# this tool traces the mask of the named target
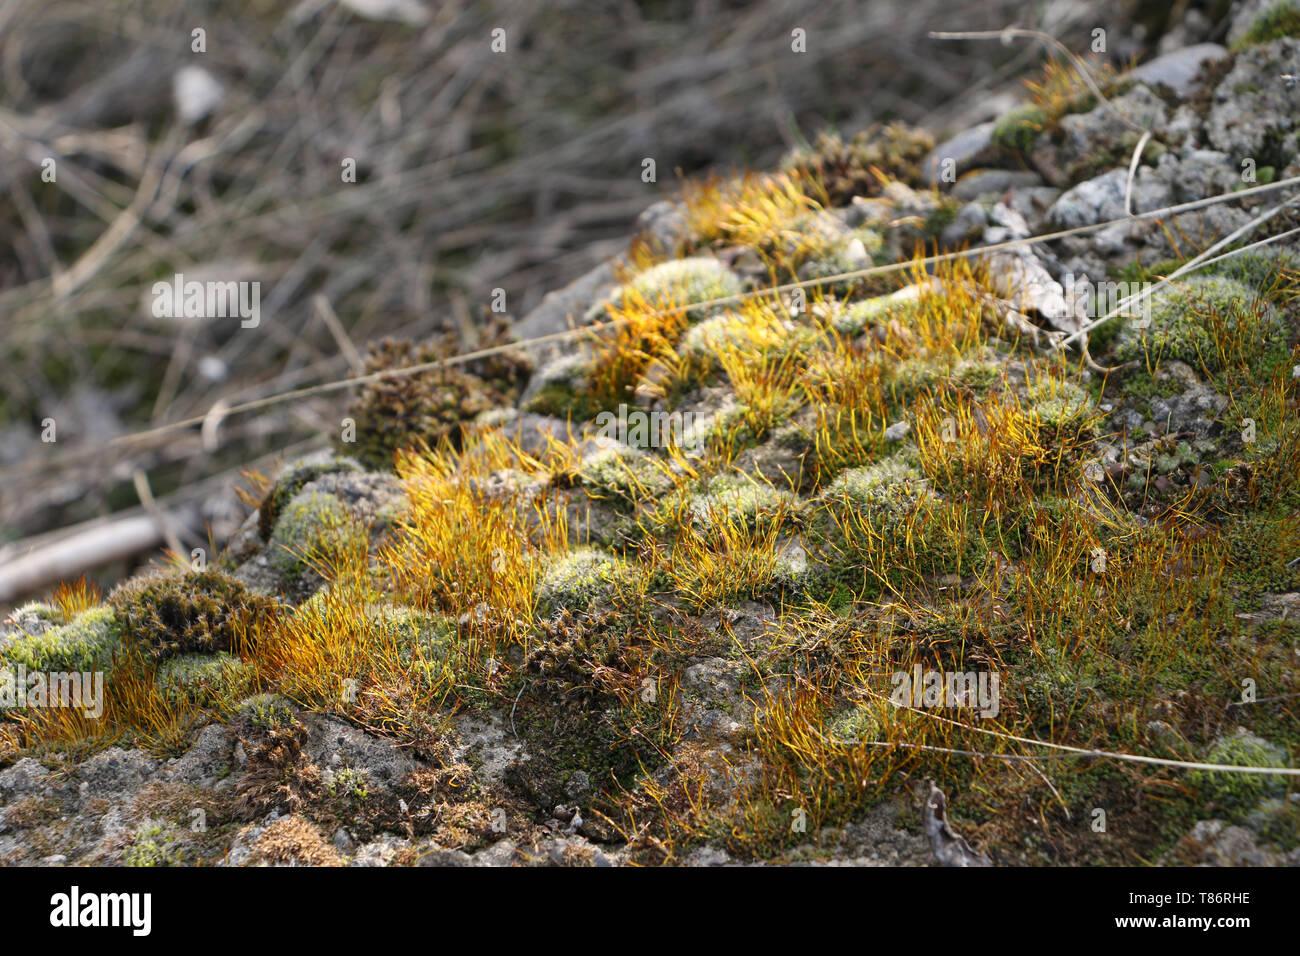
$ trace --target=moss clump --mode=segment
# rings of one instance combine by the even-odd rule
[[[801,279],[822,279],[863,269],[878,261],[884,249],[884,238],[873,229],[859,228],[832,241],[820,244],[807,252],[807,258],[799,267],[798,274]],[[826,288],[852,288],[853,280],[844,280]]]
[[[923,184],[920,162],[935,145],[932,136],[924,131],[896,123],[861,131],[846,141],[839,133],[822,132],[810,148],[795,151],[785,162],[786,169],[821,185],[830,204],[834,206],[847,205],[855,196],[872,197],[878,195],[890,177],[914,186]]]
[[[308,491],[295,496],[284,509],[277,521],[268,546],[272,565],[291,581],[297,581],[309,568],[309,559],[348,531],[351,517],[344,505],[336,496],[322,492]]]
[[[545,615],[564,610],[583,611],[610,600],[624,587],[631,583],[631,569],[616,557],[593,548],[582,548],[552,558],[546,567],[537,588],[536,598],[539,608]]]
[[[150,821],[137,828],[133,835],[131,844],[125,851],[122,862],[127,867],[167,867],[181,865],[183,861],[181,851],[170,829],[162,824]]]
[[[951,367],[945,359],[925,356],[915,356],[903,360],[895,364],[889,376],[889,390],[894,399],[901,403],[908,403],[922,393],[931,389],[948,378],[951,372]]]
[[[286,504],[306,485],[326,475],[347,472],[359,472],[363,469],[351,458],[331,458],[321,461],[300,462],[291,466],[282,473],[259,507],[259,532],[263,540],[269,540],[281,512]]]
[[[1152,296],[1149,328],[1139,329],[1128,323],[1119,334],[1116,345],[1116,356],[1124,361],[1148,360],[1154,363],[1169,358],[1214,371],[1221,365],[1220,351],[1212,328],[1217,325],[1229,333],[1250,320],[1256,307],[1254,291],[1237,280],[1220,276],[1197,276],[1170,284]]]
[[[952,378],[955,383],[976,392],[985,392],[997,383],[1002,376],[1002,368],[997,361],[980,358],[966,358],[957,363],[953,370]]]
[[[15,609],[10,615],[6,623],[13,628],[27,634],[33,634],[40,633],[64,622],[58,609],[42,602],[30,602]]]
[[[373,625],[389,636],[395,644],[399,658],[422,674],[426,681],[432,682],[448,665],[457,637],[455,624],[445,616],[398,605],[384,605],[368,610],[368,616]]]
[[[333,797],[338,797],[357,802],[366,800],[370,792],[369,774],[363,769],[343,768],[328,774],[326,785],[327,792]]]
[[[463,365],[439,367],[415,373],[386,377],[365,383],[351,410],[357,433],[355,446],[340,439],[340,451],[354,455],[368,467],[390,469],[397,451],[425,445],[433,446],[446,439],[459,447],[466,424],[485,411],[515,401],[533,367],[524,352],[507,351]],[[447,342],[414,343],[406,340],[387,339],[372,347],[366,366],[367,373],[377,373],[435,362],[457,351]],[[505,332],[499,327],[480,345],[484,347],[506,343]]]
[[[1232,44],[1234,51],[1239,51],[1251,46],[1269,42],[1280,38],[1300,36],[1300,5],[1292,0],[1279,0],[1264,11],[1253,21],[1245,33]]]
[[[1213,274],[1236,280],[1256,290],[1259,294],[1267,296],[1277,290],[1280,284],[1287,282],[1287,274],[1295,272],[1300,266],[1296,256],[1287,251],[1268,248],[1244,253],[1214,264],[1210,269]]]
[[[876,740],[881,736],[880,724],[876,714],[869,706],[855,706],[832,717],[827,723],[827,737],[846,746],[852,746],[864,741]]]
[[[122,585],[108,599],[120,623],[123,640],[139,649],[155,662],[190,653],[238,652],[246,641],[253,639],[257,628],[277,606],[274,601],[251,591],[240,581],[220,571],[206,570],[198,572],[179,572],[139,579]]]
[[[581,351],[558,357],[543,367],[536,375],[522,406],[523,411],[581,421],[593,417],[599,410],[589,394],[589,382],[593,364],[589,353]]]
[[[1253,597],[1267,593],[1283,593],[1300,590],[1300,563],[1293,563],[1300,550],[1300,519],[1293,515],[1275,517],[1265,514],[1241,515],[1229,522],[1226,530],[1229,564],[1233,584],[1243,595]]]
[[[834,329],[844,335],[856,336],[872,327],[886,324],[893,319],[905,324],[918,313],[918,306],[914,297],[903,298],[897,295],[886,295],[865,299],[859,299],[836,311],[831,318],[831,324]]]
[[[598,496],[630,502],[663,494],[671,488],[672,480],[662,469],[656,466],[654,457],[634,448],[624,445],[616,445],[599,450],[584,459],[579,472],[579,481]]]
[[[1197,770],[1189,773],[1189,783],[1196,787],[1203,798],[1214,803],[1219,808],[1232,811],[1247,811],[1254,808],[1264,798],[1277,795],[1284,790],[1283,778],[1260,774],[1231,773]],[[1286,767],[1285,754],[1277,747],[1258,737],[1239,729],[1236,733],[1216,740],[1205,757],[1205,763],[1259,767]]]
[[[263,731],[271,731],[291,727],[296,721],[296,709],[289,699],[277,694],[264,693],[248,697],[239,704],[237,712],[239,717],[247,721],[253,728]]]
[[[677,353],[684,357],[706,360],[714,358],[722,346],[742,343],[745,338],[746,325],[743,318],[733,313],[728,312],[707,319],[691,327],[682,337],[677,346]]]
[[[837,475],[823,494],[823,500],[844,503],[861,512],[901,514],[913,507],[926,493],[926,481],[919,470],[903,457],[895,456],[867,466],[849,469]]]
[[[1023,153],[1029,151],[1040,133],[1045,129],[1048,119],[1047,114],[1040,108],[1034,105],[1024,105],[1013,110],[1003,116],[996,124],[992,133],[992,141],[1001,147]]]
[[[1030,409],[1040,426],[1057,431],[1076,429],[1085,424],[1093,410],[1093,399],[1084,389],[1071,382],[1047,379],[1037,382],[1029,388]]]
[[[738,295],[744,290],[741,280],[719,260],[711,257],[697,256],[663,262],[648,269],[638,275],[622,289],[615,293],[615,300],[620,301],[626,290],[637,295],[652,306],[688,306]],[[690,316],[695,320],[707,314],[705,310],[693,309]]]
[[[792,493],[741,474],[726,474],[713,477],[706,483],[702,492],[692,497],[688,510],[693,523],[701,527],[730,522],[752,529],[777,520],[797,508],[798,498]]]
[[[83,612],[69,623],[41,629],[36,633],[20,633],[0,645],[0,659],[13,666],[22,665],[30,671],[59,672],[88,672],[109,670],[120,643],[122,630],[117,617],[110,607],[98,607]]]
[[[170,658],[163,662],[156,671],[155,682],[162,694],[171,701],[191,703],[203,707],[216,705],[224,701],[239,699],[247,692],[253,680],[254,668],[230,653],[219,652],[215,654],[192,653]]]

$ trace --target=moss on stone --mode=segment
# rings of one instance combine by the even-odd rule
[[[322,460],[305,461],[290,465],[279,477],[259,507],[259,533],[264,541],[270,538],[280,514],[286,504],[306,485],[325,475],[343,472],[358,472],[362,470],[359,464],[351,458],[329,458]]]
[[[268,545],[268,551],[272,565],[290,580],[296,580],[309,570],[309,558],[349,532],[350,516],[345,506],[336,496],[317,491],[306,491],[295,496],[283,510],[276,524]]]
[[[365,383],[350,411],[356,425],[356,443],[339,440],[340,452],[352,455],[371,468],[392,469],[396,451],[424,446],[433,447],[445,439],[458,447],[467,424],[484,412],[500,405],[514,403],[532,370],[532,363],[523,351],[508,350],[467,364],[429,368],[419,372],[382,377]],[[367,373],[379,373],[434,363],[460,350],[454,343],[434,341],[417,344],[406,340],[386,339],[373,346],[367,360]],[[503,327],[493,327],[481,341],[480,346],[501,345],[509,341]]]
[[[22,665],[30,671],[57,672],[80,672],[109,671],[114,655],[120,646],[122,629],[113,610],[108,607],[97,607],[83,612],[69,623],[42,629],[37,633],[22,633],[6,641],[0,648],[0,659],[13,666]]]
[[[1002,376],[1002,367],[997,361],[976,357],[961,359],[953,369],[952,378],[955,383],[978,393],[985,392],[998,382]]]
[[[446,665],[452,653],[457,634],[455,623],[444,615],[427,612],[401,605],[383,605],[367,611],[370,622],[394,641],[401,660],[424,672],[427,677],[432,677]]]
[[[210,570],[195,572],[174,572],[130,581],[115,590],[108,599],[120,623],[123,640],[132,644],[153,660],[160,661],[176,656],[196,652],[238,651],[242,642],[253,639],[258,626],[277,607],[274,601],[251,591],[240,581],[220,571]]]
[[[592,370],[591,354],[579,351],[555,358],[537,372],[522,403],[522,411],[580,421],[590,419],[598,411],[589,394],[589,377]]]
[[[1269,775],[1196,770],[1189,773],[1189,783],[1196,787],[1203,798],[1210,801],[1223,810],[1234,811],[1247,811],[1254,808],[1261,800],[1284,791],[1284,778]],[[1215,741],[1205,756],[1204,763],[1258,767],[1281,767],[1287,765],[1285,754],[1280,748],[1254,735],[1239,729],[1236,733],[1222,737]]]
[[[611,600],[623,588],[632,583],[632,570],[615,556],[593,548],[581,548],[550,558],[537,585],[537,601],[540,612],[548,615],[562,610],[585,611],[600,603]]]
[[[642,498],[661,495],[671,488],[672,480],[656,463],[654,456],[628,446],[619,444],[601,449],[583,459],[579,472],[579,479],[583,485],[599,496],[634,502]]]
[[[269,693],[252,695],[239,703],[237,710],[238,716],[247,721],[254,728],[263,731],[268,731],[291,727],[296,721],[297,710],[289,699],[277,694]]]
[[[796,150],[785,161],[786,168],[820,186],[832,206],[846,206],[855,196],[870,197],[878,195],[889,177],[914,186],[922,185],[924,180],[919,164],[934,146],[934,140],[928,132],[897,123],[861,131],[847,140],[836,132],[822,132],[811,147]],[[885,173],[885,182],[877,173]]]
[[[1131,321],[1121,330],[1116,343],[1116,356],[1124,361],[1149,360],[1153,363],[1173,359],[1214,371],[1220,367],[1220,355],[1210,324],[1212,314],[1229,331],[1247,320],[1254,305],[1255,293],[1250,287],[1232,278],[1208,275],[1193,277],[1170,284],[1151,296],[1150,326],[1140,330]]]
[[[849,469],[837,475],[823,493],[823,500],[841,502],[863,512],[883,512],[899,514],[908,510],[927,493],[925,480],[919,469],[903,456],[895,456],[867,466]]]
[[[217,705],[223,702],[238,699],[246,694],[253,680],[254,667],[226,651],[213,654],[199,653],[185,654],[167,659],[158,668],[155,675],[155,683],[164,696],[173,701],[190,703],[204,707]]]
[[[1300,37],[1300,5],[1293,0],[1279,0],[1260,13],[1250,25],[1244,34],[1233,43],[1233,51],[1240,51],[1248,47],[1287,37]]]
[[[652,306],[688,306],[738,295],[743,291],[742,280],[723,263],[713,257],[698,256],[672,260],[655,265],[636,276],[624,288],[642,298]],[[710,309],[691,309],[692,319],[703,318]],[[622,289],[615,293],[615,301],[619,300],[624,293]]]
[[[1028,390],[1030,410],[1041,427],[1061,431],[1078,428],[1086,422],[1094,407],[1091,396],[1082,388],[1072,382],[1045,379],[1034,383]]]
[[[993,143],[1008,149],[1023,153],[1030,150],[1038,136],[1046,128],[1048,116],[1041,108],[1031,104],[1027,104],[1012,110],[998,120],[992,133]]]
[[[889,390],[896,401],[905,404],[909,403],[922,393],[932,389],[950,376],[951,368],[950,362],[942,358],[926,356],[913,356],[898,362],[893,367],[889,376]]]
[[[183,863],[183,855],[172,830],[163,824],[152,821],[146,821],[133,832],[130,845],[125,850],[122,861],[126,867],[163,867],[178,866]]]
[[[792,493],[742,474],[724,474],[715,476],[706,482],[702,491],[693,496],[689,504],[689,513],[693,523],[703,527],[724,522],[732,522],[748,528],[756,528],[775,520],[797,508],[798,498]]]
[[[895,295],[886,295],[870,298],[857,300],[836,311],[831,318],[831,324],[834,329],[844,335],[857,336],[869,328],[885,324],[894,319],[905,323],[917,313],[918,307],[916,300],[912,298],[901,298]]]

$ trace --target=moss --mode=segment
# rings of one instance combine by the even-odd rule
[[[15,609],[9,616],[7,623],[21,631],[29,634],[38,633],[51,627],[63,623],[61,613],[55,608],[42,602],[30,602]]]
[[[895,363],[889,378],[889,390],[896,402],[907,404],[920,394],[931,389],[948,378],[952,369],[948,362],[942,359],[923,356],[914,356]]]
[[[857,336],[869,328],[886,324],[894,319],[905,324],[919,312],[915,298],[904,298],[893,294],[854,301],[833,314],[831,324],[834,329],[844,335]]]
[[[515,722],[531,756],[510,766],[505,780],[514,789],[530,796],[536,805],[549,814],[557,804],[579,802],[583,808],[599,806],[602,791],[626,789],[643,773],[652,772],[663,761],[664,749],[660,741],[662,715],[656,704],[640,700],[624,702],[609,689],[619,684],[636,686],[635,665],[624,660],[626,636],[615,615],[598,612],[578,617],[563,612],[544,624],[540,643],[526,656],[523,669],[525,682],[516,699]]]
[[[860,742],[879,739],[881,732],[880,723],[874,710],[866,706],[854,706],[832,717],[827,723],[827,734],[830,739],[848,745],[854,745]]]
[[[525,353],[511,350],[462,365],[431,368],[421,372],[380,378],[364,384],[349,413],[356,423],[356,444],[338,440],[340,451],[354,455],[368,467],[392,469],[396,451],[424,446],[434,446],[445,440],[459,447],[466,426],[484,411],[514,402],[533,368]],[[365,369],[371,374],[435,362],[459,350],[451,342],[414,343],[406,340],[386,339],[371,348]],[[508,339],[502,327],[493,327],[480,343],[480,347],[504,344]]]
[[[198,572],[177,572],[138,579],[120,587],[108,597],[120,623],[124,642],[129,642],[157,661],[188,653],[238,652],[245,641],[253,638],[258,627],[276,607],[275,602],[251,591],[240,581],[220,571],[206,570]]]
[[[716,258],[699,256],[667,261],[651,267],[638,275],[624,287],[642,298],[652,306],[689,305],[735,296],[743,291],[742,280]],[[691,310],[693,320],[702,318],[706,312],[700,310]],[[624,293],[622,289],[615,293],[616,302]]]
[[[1054,646],[1045,645],[1017,667],[1017,680],[1015,684],[1028,712],[1036,714],[1071,714],[1095,697],[1097,682],[1093,662],[1088,655],[1078,656],[1064,653]]]
[[[579,480],[596,495],[629,502],[666,493],[672,487],[672,478],[656,465],[655,457],[625,445],[616,445],[598,451],[583,460],[579,473]]]
[[[1264,798],[1277,795],[1284,790],[1283,778],[1269,775],[1236,773],[1196,770],[1189,773],[1187,782],[1197,788],[1202,798],[1227,811],[1246,811],[1252,809]],[[1207,752],[1203,762],[1214,764],[1259,767],[1275,767],[1287,765],[1284,753],[1277,747],[1258,737],[1239,729],[1236,733],[1218,739]]]
[[[615,556],[592,548],[581,548],[552,558],[547,565],[538,584],[536,596],[539,609],[543,614],[551,614],[561,610],[584,611],[614,598],[620,590],[631,583],[633,571]]]
[[[926,481],[920,471],[903,456],[894,456],[873,464],[846,470],[837,475],[821,495],[821,503],[836,508],[847,508],[869,519],[873,526],[890,524],[902,518],[929,494]]]
[[[793,493],[740,474],[717,475],[705,483],[703,491],[691,498],[689,512],[692,522],[702,527],[726,521],[734,522],[753,529],[775,520],[797,508],[798,500]]]
[[[934,139],[925,131],[896,123],[861,131],[847,140],[835,132],[822,132],[811,147],[795,151],[785,161],[786,168],[820,185],[832,206],[846,205],[856,196],[870,197],[878,195],[889,178],[897,179],[913,186],[922,185],[924,178],[919,164],[934,146]]]
[[[285,505],[306,485],[325,475],[347,472],[358,472],[362,470],[357,462],[349,458],[331,458],[326,460],[302,462],[292,465],[281,474],[259,507],[259,532],[263,540],[269,540],[279,516]]]
[[[804,325],[796,326],[788,320],[783,326],[767,327],[756,333],[749,319],[738,313],[727,311],[704,320],[690,327],[681,338],[676,349],[679,355],[714,367],[718,366],[717,355],[729,345],[751,350],[760,355],[779,355],[810,350],[816,346],[818,338],[815,330]]]
[[[264,731],[276,730],[291,727],[296,721],[296,708],[290,700],[277,694],[264,693],[251,696],[240,702],[237,711],[238,715],[256,729]]]
[[[1300,264],[1295,255],[1284,250],[1261,249],[1234,256],[1216,263],[1206,271],[1240,282],[1266,296],[1271,296],[1279,291],[1286,278],[1287,273],[1296,271]]]
[[[1002,378],[1002,367],[997,361],[975,357],[962,359],[953,369],[952,378],[955,383],[978,393],[986,392]]]
[[[164,867],[177,866],[183,864],[183,855],[169,827],[154,822],[146,822],[136,829],[132,836],[132,842],[123,855],[123,865],[130,867]]]
[[[197,653],[185,654],[167,659],[156,669],[155,682],[163,695],[174,702],[189,703],[204,707],[217,705],[225,701],[235,700],[247,693],[254,677],[254,668],[237,657],[225,652],[213,654]]]
[[[589,376],[592,370],[591,356],[582,351],[558,357],[539,370],[522,405],[522,411],[580,421],[590,419],[600,410],[589,395]]]
[[[370,792],[369,777],[365,769],[343,768],[328,774],[326,785],[327,792],[333,797],[341,797],[353,802],[365,801],[368,797]]]
[[[1233,45],[1233,51],[1240,51],[1248,47],[1273,41],[1280,38],[1300,36],[1300,5],[1292,0],[1279,0],[1256,17],[1247,30]]]
[[[292,582],[300,579],[309,569],[309,558],[346,533],[350,524],[350,516],[342,502],[334,495],[308,490],[294,497],[283,510],[276,524],[268,545],[268,551],[272,565]]]
[[[1038,381],[1029,389],[1030,409],[1040,426],[1057,431],[1075,429],[1082,425],[1092,413],[1094,406],[1091,396],[1082,388],[1069,381],[1049,380]]]
[[[1047,123],[1047,114],[1039,107],[1032,105],[1024,105],[1011,111],[998,120],[992,134],[992,139],[995,144],[1010,150],[1024,153],[1030,150],[1038,136],[1044,129]]]
[[[455,623],[445,616],[399,605],[384,605],[367,610],[367,616],[373,624],[393,639],[400,660],[410,665],[413,673],[421,674],[426,683],[432,685],[442,675],[448,672],[457,636]]]
[[[1211,328],[1211,318],[1221,322],[1225,330],[1233,332],[1240,324],[1248,322],[1253,308],[1254,292],[1240,281],[1220,276],[1197,276],[1170,284],[1151,296],[1150,324],[1148,328],[1138,330],[1130,323],[1120,332],[1116,345],[1116,356],[1124,361],[1150,360],[1153,364],[1162,360],[1175,359],[1213,372],[1220,367],[1220,353]]]
[[[798,269],[798,275],[802,280],[823,279],[863,269],[879,261],[884,251],[884,239],[878,232],[867,228],[860,228],[824,244],[819,243],[810,250],[804,250],[805,260]],[[822,287],[828,290],[843,290],[856,288],[855,280],[842,280]]]
[[[1293,515],[1272,516],[1264,514],[1248,514],[1235,518],[1228,523],[1226,530],[1229,565],[1232,583],[1243,595],[1252,597],[1267,593],[1283,593],[1300,590],[1300,563],[1291,565],[1300,550],[1300,519]]]
[[[113,610],[107,606],[84,611],[68,624],[51,627],[38,633],[24,633],[0,647],[0,659],[14,666],[21,665],[32,671],[55,672],[89,672],[110,670],[114,655],[120,645],[122,629]]]

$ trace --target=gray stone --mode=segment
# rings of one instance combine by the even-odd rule
[[[987,213],[978,202],[968,202],[958,213],[952,223],[945,227],[941,235],[941,241],[946,247],[976,240],[982,234],[988,223]]]
[[[158,763],[141,751],[112,747],[90,758],[79,767],[78,775],[84,786],[83,795],[89,797],[120,797],[138,790],[157,769]]]
[[[320,766],[337,770],[345,768],[365,771],[369,783],[381,788],[390,787],[398,783],[418,766],[410,756],[392,740],[373,736],[336,718],[313,716],[306,718],[310,732],[303,749],[308,759]]]
[[[1181,48],[1157,57],[1137,67],[1127,75],[1132,79],[1153,86],[1159,84],[1169,88],[1180,97],[1184,97],[1196,87],[1195,81],[1204,64],[1228,56],[1228,51],[1217,43],[1202,43]]]
[[[1168,121],[1169,111],[1167,105],[1147,86],[1138,84],[1108,103],[1102,103],[1086,113],[1068,115],[1062,118],[1060,125],[1064,140],[1062,150],[1074,161],[1100,155],[1110,155],[1122,150],[1129,150],[1128,142],[1136,143],[1141,134],[1132,124],[1143,129],[1157,129]]]
[[[962,176],[952,188],[950,193],[956,198],[969,201],[985,195],[1004,194],[1010,190],[1042,186],[1044,181],[1037,173],[1030,171],[1020,171],[993,169],[979,169]]]
[[[938,145],[921,161],[920,168],[931,185],[939,185],[943,161],[950,158],[955,161],[955,171],[958,175],[977,166],[984,159],[996,154],[997,150],[992,141],[992,134],[996,123],[992,121],[969,128]]]
[[[515,325],[513,331],[517,339],[521,340],[561,333],[573,325],[578,325],[593,303],[608,297],[617,287],[616,271],[619,260],[613,260],[601,264],[562,288],[548,293],[539,304]],[[560,344],[537,346],[536,354],[540,364],[547,359],[567,350]]]
[[[1128,178],[1127,169],[1116,168],[1079,184],[1061,195],[1049,212],[1049,220],[1060,228],[1074,228],[1122,218],[1126,215],[1125,200]],[[1170,204],[1171,192],[1168,183],[1158,174],[1148,167],[1139,169],[1134,182],[1132,208],[1133,213],[1148,211]]]
[[[1295,72],[1300,59],[1300,40],[1288,38],[1251,48],[1239,54],[1232,69],[1216,87],[1211,108],[1206,118],[1205,131],[1210,145],[1231,157],[1240,169],[1241,161],[1248,158],[1263,166],[1285,167],[1297,155],[1296,132],[1296,95],[1280,76]]]

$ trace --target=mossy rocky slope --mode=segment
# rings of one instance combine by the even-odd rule
[[[1130,199],[1138,212],[1238,188],[1245,158],[1277,179],[1300,174],[1300,147],[1275,76],[1299,40],[1244,31],[1236,49],[1198,50],[1195,71],[1170,59],[1106,81],[1106,103],[1057,75],[1012,117],[944,142],[898,127],[819,141],[774,173],[688,187],[681,202],[651,208],[627,256],[555,295],[519,326],[530,337],[588,326],[562,346],[386,380],[357,398],[357,441],[283,470],[216,565],[127,583],[98,607],[29,606],[4,625],[3,661],[112,671],[104,725],[80,726],[39,714],[9,715],[0,760],[0,858],[137,863],[724,863],[732,860],[951,863],[922,815],[927,779],[947,793],[955,826],[994,863],[1294,862],[1299,818],[1292,778],[1144,767],[1109,759],[1005,760],[1043,751],[1009,736],[1186,762],[1282,767],[1295,763],[1300,444],[1294,242],[1228,259],[1159,289],[1147,314],[1117,319],[1092,334],[1087,353],[1053,346],[1078,325],[1069,281],[1152,283],[1277,200],[1273,195],[923,267],[857,274],[932,251],[990,244],[1123,216],[1133,119],[1151,131]],[[961,700],[899,708],[890,694],[913,669],[999,677],[995,717]],[[634,448],[597,425],[599,413],[675,415],[665,440]],[[375,370],[430,360],[442,345],[387,345],[373,353]]]

